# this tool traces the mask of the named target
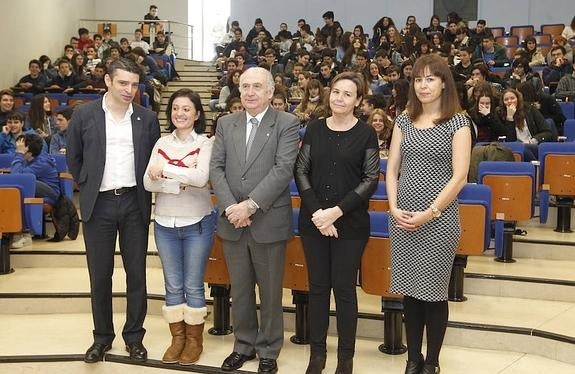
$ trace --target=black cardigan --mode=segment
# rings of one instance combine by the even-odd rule
[[[325,119],[312,121],[308,124],[303,142],[295,165],[295,179],[302,201],[299,218],[299,230],[302,235],[322,235],[311,221],[311,215],[319,209],[331,208],[337,205],[344,214],[334,224],[338,231],[338,237],[346,239],[367,239],[370,231],[370,223],[367,211],[369,199],[377,187],[379,170],[379,157],[377,136],[375,130],[366,123],[360,120],[348,131],[333,131],[328,128]]]

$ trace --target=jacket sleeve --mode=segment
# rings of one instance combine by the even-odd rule
[[[377,137],[374,129],[370,129],[372,132],[367,146],[364,152],[361,181],[358,186],[344,196],[344,198],[338,204],[344,215],[349,212],[354,210],[361,206],[363,203],[367,203],[369,199],[373,194],[377,188],[379,177],[379,170],[380,162]]]
[[[530,131],[533,138],[535,138],[538,142],[549,141],[553,141],[553,135],[546,122],[542,114],[536,109],[529,109],[529,114],[525,117],[528,121],[528,127]]]
[[[312,214],[321,208],[319,201],[312,188],[310,179],[309,178],[311,166],[311,144],[306,143],[311,135],[306,131],[305,137],[309,137],[304,142],[299,151],[296,162],[294,175],[296,184],[303,203]]]

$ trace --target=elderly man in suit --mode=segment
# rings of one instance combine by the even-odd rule
[[[270,72],[262,68],[250,68],[240,76],[241,102],[246,110],[220,118],[217,128],[210,168],[210,179],[216,195],[219,213],[217,233],[223,240],[223,249],[231,280],[231,295],[233,300],[232,319],[235,337],[233,352],[225,359],[221,367],[225,371],[237,370],[247,361],[259,356],[259,373],[277,373],[276,360],[283,344],[282,284],[286,241],[293,236],[291,199],[288,188],[289,182],[293,177],[293,168],[297,154],[298,134],[298,119],[291,114],[274,110],[270,105],[274,90],[274,81]],[[255,284],[258,284],[260,303],[260,321],[259,326],[256,311]]]
[[[115,336],[112,315],[112,278],[117,234],[126,275],[127,291],[127,315],[122,335],[131,359],[137,361],[145,361],[148,353],[142,343],[145,332],[143,325],[147,308],[146,275],[146,262],[151,205],[151,194],[144,189],[143,178],[153,147],[160,134],[159,125],[156,114],[132,102],[139,84],[139,68],[132,60],[120,59],[111,64],[104,79],[109,91],[102,98],[76,108],[69,124],[67,158],[69,168],[80,188],[80,203],[91,290],[92,311],[94,324],[94,343],[86,352],[84,360],[89,363],[100,361],[109,349]]]

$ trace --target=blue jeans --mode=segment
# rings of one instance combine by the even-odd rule
[[[185,304],[192,308],[200,308],[205,306],[204,276],[207,260],[212,248],[216,222],[214,212],[204,217],[200,222],[189,226],[170,228],[154,223],[154,232],[156,244],[162,264],[166,291],[165,302],[167,306]]]

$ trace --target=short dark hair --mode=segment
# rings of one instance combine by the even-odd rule
[[[86,28],[83,27],[78,29],[78,33],[80,36],[85,34],[89,34],[89,30]]]
[[[14,110],[12,111],[7,113],[6,118],[7,122],[9,120],[13,120],[18,121],[24,123],[25,119],[25,115],[22,112]]]
[[[239,22],[237,20],[233,20],[235,21],[232,21],[231,26],[239,26]]]
[[[566,49],[562,46],[556,46],[551,48],[550,53],[551,53],[556,50],[558,49],[562,51],[563,55],[567,54],[566,53]]]
[[[486,24],[486,20],[484,19],[479,19],[476,24],[481,24],[485,26]]]
[[[339,74],[334,77],[331,83],[332,88],[338,81],[343,80],[347,80],[351,81],[355,84],[357,92],[357,98],[363,98],[367,93],[367,89],[364,78],[361,73],[353,72],[349,71],[345,72]]]
[[[59,67],[63,64],[67,64],[71,65],[71,63],[69,59],[67,58],[61,58],[59,62],[58,63],[58,67]]]
[[[458,50],[461,52],[462,51],[466,52],[471,55],[473,52],[473,48],[469,46],[464,46],[466,47],[462,47]]]
[[[254,26],[256,24],[263,24],[263,22],[261,18],[256,18],[254,22]]]
[[[334,19],[334,12],[332,11],[326,11],[322,16],[322,18]]]
[[[44,141],[41,136],[33,132],[22,134],[22,135],[18,136],[16,140],[23,139],[25,146],[27,146],[28,150],[32,155],[33,157],[37,157],[41,153],[44,146]]]
[[[305,25],[307,23],[305,19],[301,18],[297,20],[297,23],[303,22]]]
[[[123,70],[132,73],[136,74],[139,76],[141,72],[141,68],[137,64],[135,61],[125,58],[119,58],[118,60],[114,60],[108,67],[108,74],[112,79],[115,74],[117,70]]]
[[[308,24],[304,24],[301,28],[302,31],[304,31],[309,34],[311,31],[310,25]]]
[[[68,49],[74,49],[74,47],[70,44],[66,44],[64,48],[64,51]]]
[[[172,122],[171,118],[171,114],[173,102],[176,98],[181,97],[187,97],[193,104],[198,114],[198,118],[194,124],[194,131],[198,134],[203,134],[206,128],[206,122],[205,113],[201,101],[200,95],[190,89],[186,88],[182,88],[173,93],[169,99],[166,110],[166,114],[168,125],[168,131],[173,131],[177,128]]]
[[[139,47],[134,47],[136,48],[131,49],[131,52],[136,55],[144,58],[146,57],[146,53],[143,48]]]
[[[93,38],[94,40],[100,38],[98,39],[102,39],[102,35],[98,33],[97,33],[93,35]]]
[[[39,60],[35,59],[33,59],[29,61],[28,67],[29,67],[33,64],[35,64],[39,66],[41,69],[42,67],[42,65]]]
[[[157,9],[159,8],[155,5],[150,5],[149,10]]]
[[[68,106],[56,112],[56,115],[62,115],[66,120],[70,120],[74,110],[74,107],[72,106]]]

